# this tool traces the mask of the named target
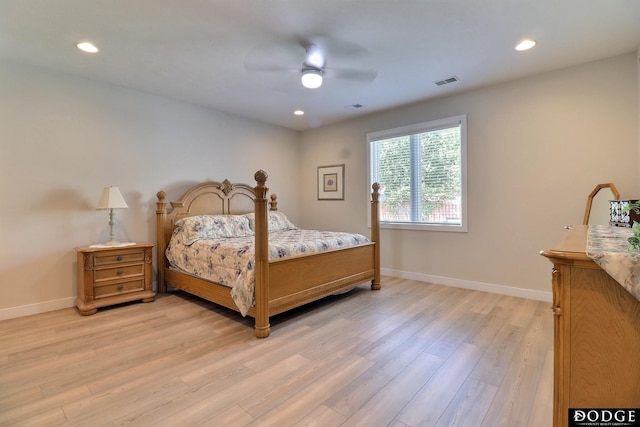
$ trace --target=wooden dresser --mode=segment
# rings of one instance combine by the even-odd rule
[[[138,300],[145,302],[150,302],[154,300],[155,294],[152,288],[152,252],[153,244],[147,243],[138,243],[134,245],[96,248],[88,247],[77,247],[78,293],[76,305],[82,315],[91,315],[96,313],[97,308],[120,303]]]
[[[568,426],[568,408],[640,408],[640,302],[636,299],[586,255],[587,226],[574,226],[556,247],[540,252],[553,263],[552,277],[554,325],[554,427]]]

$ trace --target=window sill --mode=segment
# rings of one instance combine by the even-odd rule
[[[380,229],[393,229],[408,230],[429,231],[452,232],[467,232],[467,229],[466,225],[452,224],[432,224],[410,223],[402,223],[384,222],[380,222]]]

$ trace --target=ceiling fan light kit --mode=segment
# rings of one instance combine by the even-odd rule
[[[323,81],[322,70],[314,69],[312,68],[302,69],[301,81],[303,86],[307,88],[313,89],[318,88],[322,85]]]

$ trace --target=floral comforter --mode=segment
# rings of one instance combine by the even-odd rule
[[[243,317],[255,303],[254,282],[255,253],[254,248],[254,236],[198,240],[188,245],[181,234],[175,232],[166,250],[167,259],[173,267],[193,275],[227,286],[231,288],[231,295]],[[269,232],[269,260],[360,245],[371,241],[362,235],[349,233],[294,229],[293,230]]]

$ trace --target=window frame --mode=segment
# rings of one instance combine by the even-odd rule
[[[461,151],[461,224],[406,222],[380,221],[380,229],[387,229],[417,230],[428,231],[468,232],[467,193],[467,116],[464,114],[390,129],[367,133],[366,137],[367,143],[367,181],[369,184],[368,188],[371,189],[372,181],[372,167],[371,148],[372,142],[385,139],[427,132],[450,127],[460,125]],[[369,208],[368,211],[368,223],[371,227],[371,216]]]

